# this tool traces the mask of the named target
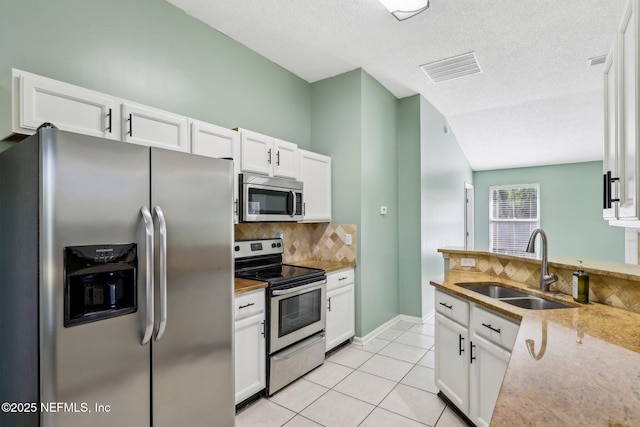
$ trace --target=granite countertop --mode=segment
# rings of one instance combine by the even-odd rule
[[[287,264],[297,265],[306,267],[324,269],[327,273],[355,267],[355,262],[341,261],[312,260],[295,261]],[[267,283],[253,280],[235,278],[235,294],[237,295],[259,289],[265,288],[269,285]]]
[[[640,314],[597,303],[582,305],[574,302],[570,296],[558,294],[545,294],[514,281],[480,273],[449,271],[446,276],[430,282],[437,288],[499,312],[521,322],[519,330],[491,422],[491,426],[640,426]],[[496,282],[515,289],[525,289],[529,293],[575,306],[575,308],[550,310],[529,310],[516,307],[455,285],[458,282]],[[535,358],[527,349],[526,340],[533,340]]]

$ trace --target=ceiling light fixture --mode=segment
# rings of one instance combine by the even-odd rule
[[[400,21],[402,21],[412,17],[429,8],[430,3],[429,0],[379,0],[382,4],[394,17]]]

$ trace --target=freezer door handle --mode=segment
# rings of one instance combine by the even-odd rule
[[[162,210],[159,206],[155,206],[153,210],[159,225],[159,276],[159,310],[160,322],[155,337],[155,341],[159,341],[165,332],[167,320],[167,255],[166,222],[164,214]]]
[[[141,211],[145,226],[145,241],[146,245],[145,250],[146,254],[145,258],[146,272],[146,278],[145,282],[146,294],[145,298],[146,302],[146,321],[144,334],[140,345],[146,345],[152,338],[154,323],[154,306],[153,308],[154,294],[153,288],[154,282],[154,228],[152,216],[147,206],[142,206]]]

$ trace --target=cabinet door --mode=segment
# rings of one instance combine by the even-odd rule
[[[241,141],[241,171],[267,175],[272,175],[272,164],[274,156],[273,149],[273,139],[265,135],[243,129],[240,129]]]
[[[493,412],[506,370],[510,356],[510,353],[479,336],[473,331],[471,346],[470,350],[474,358],[471,362],[470,371],[470,419],[478,426],[489,426]]]
[[[349,339],[355,335],[355,289],[354,285],[348,285],[327,293],[327,303],[326,307],[327,311],[326,324],[326,352],[343,342]]]
[[[185,152],[190,152],[188,136],[188,119],[182,116],[140,105],[125,102],[122,105],[122,141],[143,145],[151,146]]]
[[[240,159],[240,137],[237,131],[195,120],[191,120],[191,152],[195,154],[216,158],[229,158],[233,159],[234,165],[234,175],[233,179],[234,191],[234,222],[238,223],[239,216],[238,193],[238,179]]]
[[[300,154],[300,174],[298,179],[304,183],[303,221],[331,221],[331,159],[330,157],[303,150],[298,150]]]
[[[119,135],[114,130],[115,119],[114,114],[119,115],[119,111],[115,111],[115,103],[113,98],[82,88],[42,77],[24,73],[19,77],[20,95],[20,127],[30,130],[35,130],[45,122],[50,122],[62,130],[111,139],[118,139]]]
[[[266,356],[265,333],[265,320],[264,313],[253,316],[235,322],[235,347],[234,351],[235,371],[235,403],[237,404],[266,388]]]
[[[637,64],[638,49],[637,40],[638,21],[637,0],[631,0],[627,4],[618,35],[618,47],[617,51],[618,59],[618,138],[619,148],[618,163],[620,182],[620,201],[618,214],[620,219],[638,219],[638,182],[637,177],[638,165],[637,161],[638,149],[638,89],[636,80],[638,71]]]
[[[469,375],[469,330],[436,312],[435,323],[435,374],[437,387],[465,414],[469,414],[469,385],[468,381]]]
[[[618,203],[609,200],[618,198],[618,181],[609,182],[608,176],[614,178],[618,178],[618,167],[617,163],[618,155],[617,121],[617,96],[616,51],[617,43],[615,43],[607,58],[604,65],[604,111],[605,115],[604,128],[605,132],[603,169],[604,179],[604,188],[603,219],[616,219],[618,216]],[[611,202],[611,208],[607,207]]]
[[[274,162],[273,167],[273,176],[287,178],[297,179],[299,171],[298,164],[299,162],[297,145],[289,142],[277,139],[273,139]]]

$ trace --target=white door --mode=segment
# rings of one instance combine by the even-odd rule
[[[469,413],[469,342],[469,334],[468,329],[452,321],[439,313],[436,313],[435,324],[436,341],[435,346],[435,363],[436,385],[465,415]]]
[[[237,404],[262,390],[266,387],[266,349],[264,327],[265,329],[265,318],[263,313],[240,320],[235,321],[235,347],[234,351],[235,367],[235,403]]]
[[[471,349],[474,358],[471,362],[470,373],[470,419],[478,426],[488,427],[490,423],[495,404],[498,396],[510,357],[510,353],[503,349],[479,336],[474,332],[472,335],[472,344]]]
[[[273,145],[273,138],[254,132],[243,129],[239,129],[241,138],[241,168],[242,172],[249,172],[267,175],[272,175],[272,164],[274,160]]]
[[[186,152],[190,151],[188,136],[188,118],[178,115],[136,104],[126,102],[122,104],[122,141],[138,144]]]
[[[117,124],[115,115],[120,116],[113,98],[82,88],[42,77],[24,73],[19,77],[20,95],[20,126],[30,133],[46,122],[50,122],[62,130],[111,139],[118,139],[119,135],[113,127]]]
[[[292,143],[274,138],[273,141],[274,161],[273,170],[273,176],[287,178],[297,179],[299,173],[298,162],[299,162],[297,145]]]
[[[465,182],[465,228],[464,232],[465,250],[472,250],[474,247],[474,185]]]
[[[304,150],[298,150],[300,154],[300,173],[299,180],[303,182],[304,186],[303,215],[303,221],[331,221],[331,157],[326,156]]]

